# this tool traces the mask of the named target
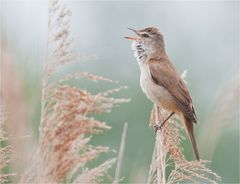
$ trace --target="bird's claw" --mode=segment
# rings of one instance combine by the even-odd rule
[[[161,130],[164,124],[160,122],[153,127],[155,131],[156,134],[158,130]]]

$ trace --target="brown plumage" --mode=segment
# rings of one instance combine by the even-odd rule
[[[137,58],[140,67],[141,73],[140,84],[143,91],[152,102],[165,109],[171,112],[175,112],[179,116],[185,127],[192,144],[197,159],[199,160],[199,154],[196,143],[194,135],[193,127],[193,123],[197,123],[197,118],[189,91],[186,85],[177,72],[169,59],[165,51],[163,36],[158,29],[153,27],[149,27],[138,31],[131,29],[133,31],[137,34],[137,37],[125,37],[129,39],[134,40],[133,45],[133,49]]]
[[[196,116],[190,95],[186,85],[178,74],[173,67],[168,59],[164,58],[159,60],[151,59],[148,60],[149,66],[150,71],[152,79],[156,84],[163,87],[167,89],[173,97],[174,99],[174,105],[175,103],[177,109],[181,110],[185,116],[193,122],[196,123],[197,121]]]

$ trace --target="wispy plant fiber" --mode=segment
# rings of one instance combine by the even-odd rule
[[[94,113],[110,112],[114,105],[129,101],[126,99],[117,99],[108,96],[112,93],[119,91],[120,88],[94,94],[84,89],[75,86],[68,83],[71,79],[84,79],[90,82],[99,82],[97,81],[113,82],[112,80],[85,72],[72,73],[62,76],[57,79],[53,77],[59,67],[63,67],[66,64],[75,62],[79,60],[81,55],[77,54],[71,48],[73,39],[70,38],[70,28],[71,12],[66,5],[62,5],[59,0],[55,0],[51,2],[49,9],[49,23],[47,53],[46,61],[43,68],[41,110],[41,120],[39,128],[39,145],[32,166],[23,176],[21,182],[34,183],[58,183],[64,181],[78,183],[100,183],[102,178],[115,162],[115,159],[110,159],[99,165],[93,168],[88,168],[86,164],[95,159],[102,153],[106,153],[112,150],[105,146],[93,146],[90,144],[91,136],[112,128],[105,123],[90,116]]]

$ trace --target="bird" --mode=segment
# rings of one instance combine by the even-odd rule
[[[130,28],[127,28],[136,34],[133,36],[126,36],[125,38],[133,41],[132,45],[132,49],[137,60],[141,71],[140,78],[140,85],[142,90],[151,101],[155,104],[157,108],[162,108],[171,113],[166,119],[155,126],[155,132],[162,128],[165,123],[175,114],[179,117],[185,128],[187,132],[189,138],[192,144],[193,150],[195,154],[197,160],[201,160],[200,159],[199,153],[194,134],[194,126],[197,122],[197,118],[190,93],[187,86],[175,68],[173,64],[169,58],[166,52],[163,34],[155,27],[149,27],[142,29],[138,30]]]

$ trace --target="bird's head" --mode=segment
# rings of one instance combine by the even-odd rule
[[[132,31],[137,35],[133,36],[128,36],[124,38],[129,39],[134,41],[141,40],[142,40],[144,44],[144,47],[149,49],[153,49],[155,50],[156,48],[163,47],[163,36],[159,30],[158,28],[154,27],[149,27],[144,29],[138,30],[137,30],[131,28],[127,28]]]

